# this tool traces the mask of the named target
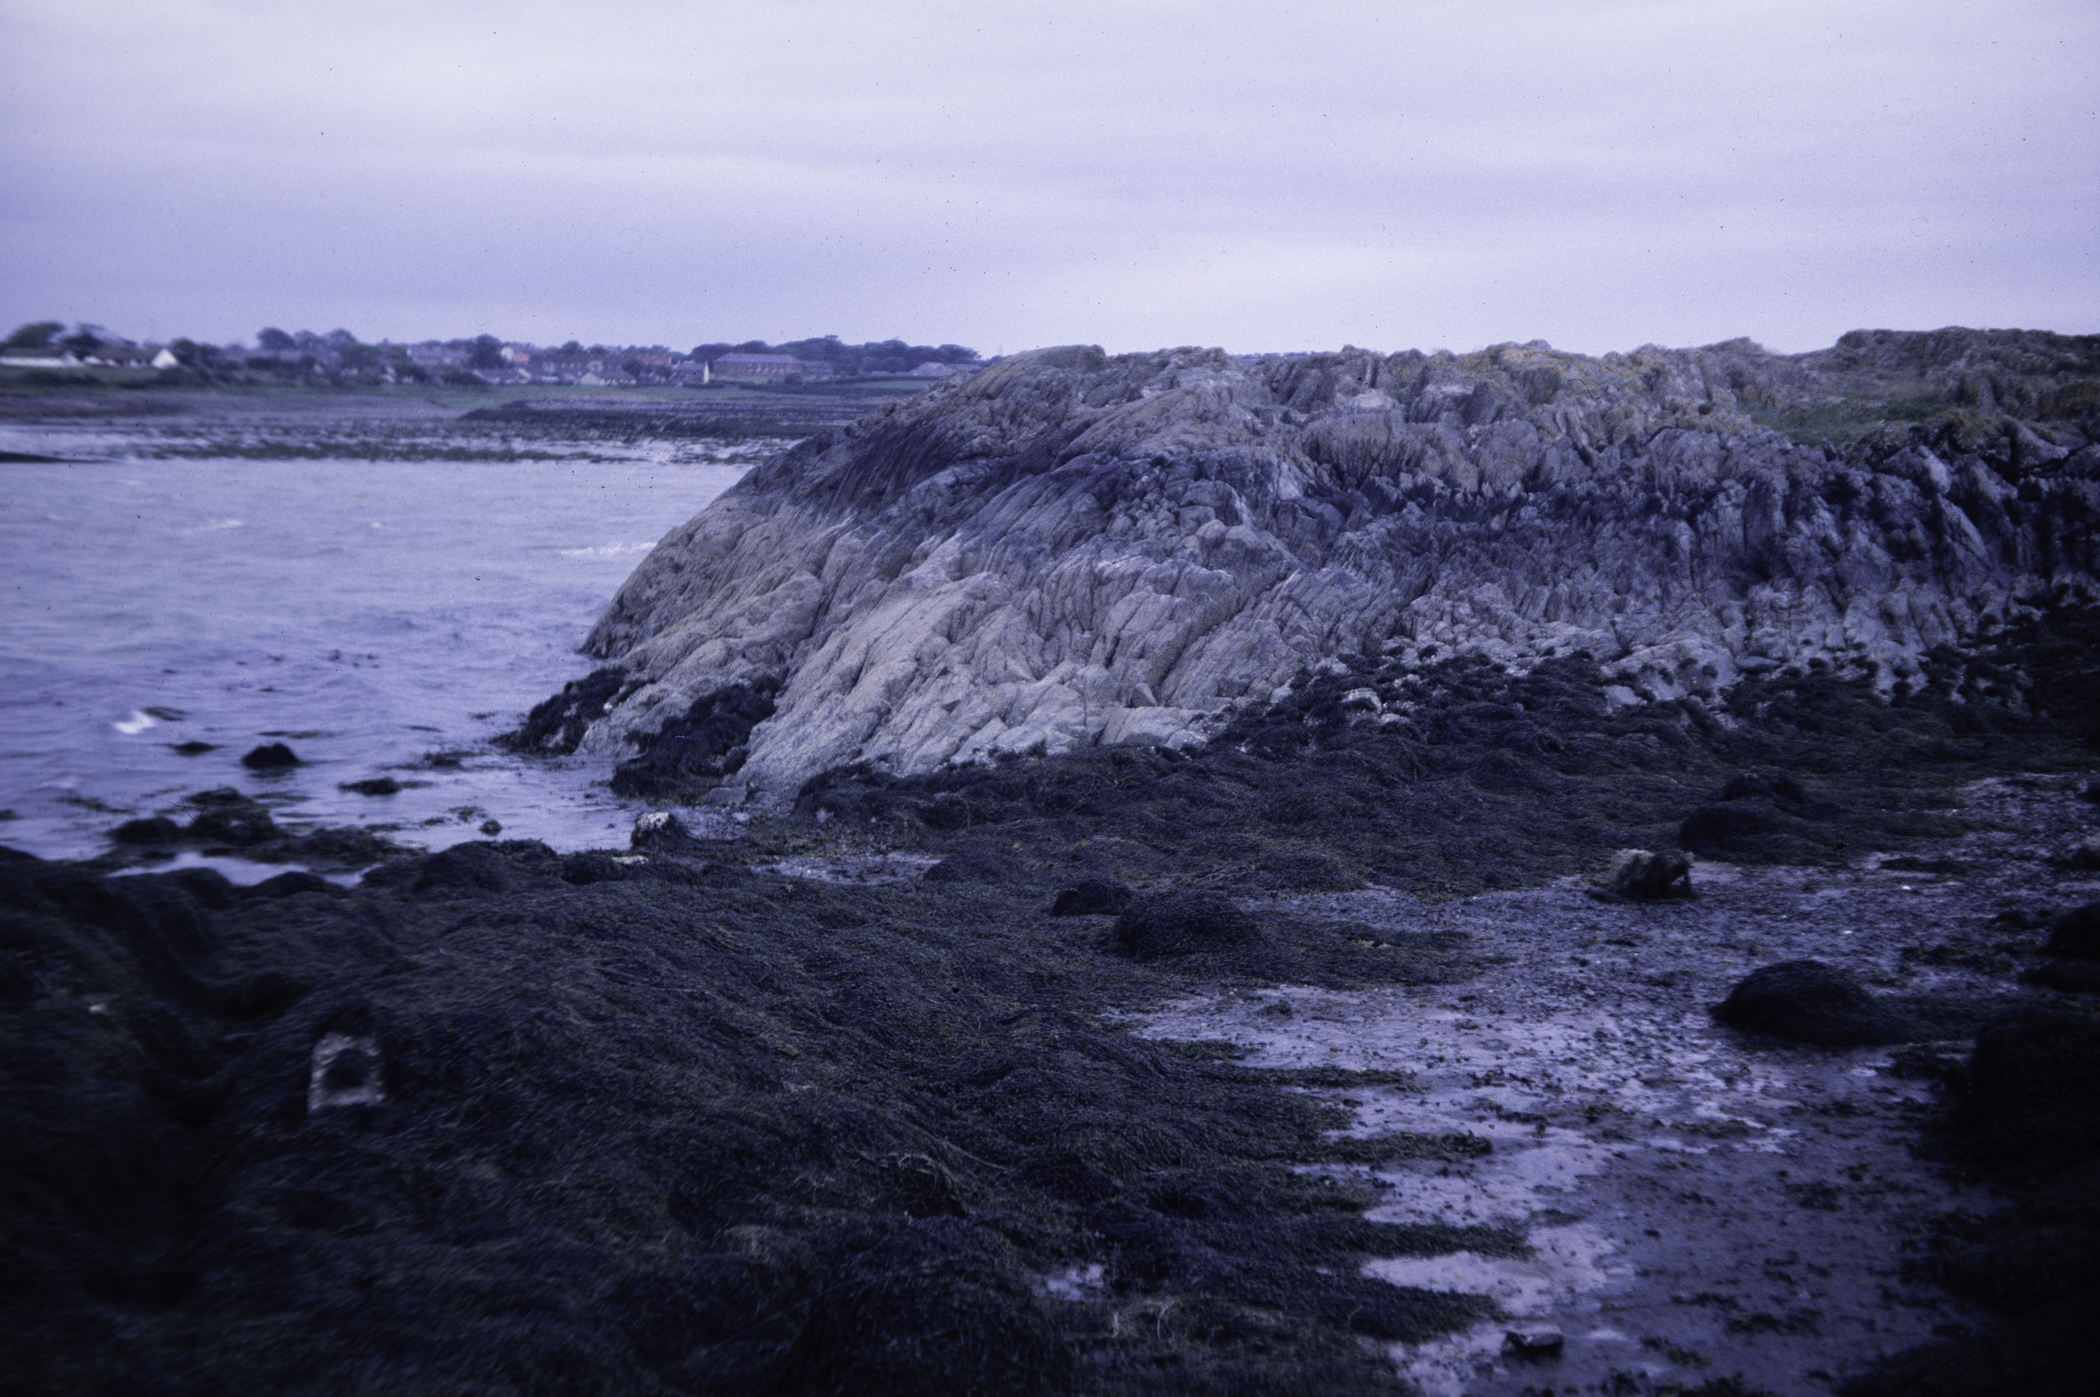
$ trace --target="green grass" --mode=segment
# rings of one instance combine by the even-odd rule
[[[1754,407],[1749,414],[1756,425],[1778,431],[1799,446],[1825,442],[1842,447],[1859,440],[1886,422],[1923,423],[1951,415],[1958,410],[1940,394],[1924,392],[1873,400],[1853,399],[1803,409],[1781,410]]]

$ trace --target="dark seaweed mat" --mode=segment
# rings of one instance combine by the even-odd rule
[[[1922,848],[1967,829],[1945,813],[1949,785],[2005,771],[2090,768],[2100,727],[2100,611],[2066,602],[1968,652],[1935,651],[1918,679],[1882,696],[1866,681],[1815,667],[1737,684],[1722,707],[1684,699],[1610,712],[1594,656],[1552,658],[1521,677],[1479,657],[1457,658],[1414,674],[1374,656],[1343,656],[1327,673],[1299,675],[1287,699],[1238,719],[1204,748],[1186,752],[1119,747],[899,778],[862,766],[825,773],[800,791],[795,809],[878,829],[886,842],[944,851],[975,841],[1033,850],[1068,869],[1105,877],[1194,879],[1241,894],[1339,890],[1364,879],[1420,894],[1462,895],[1596,872],[1614,848],[1678,849],[1737,863],[1840,864],[1870,852]],[[1343,707],[1344,694],[1375,685],[1402,721],[1381,724]]]
[[[21,1387],[44,1391],[857,1392],[1389,1391],[1393,1374],[1363,1339],[1421,1338],[1489,1312],[1484,1300],[1400,1289],[1357,1274],[1368,1256],[1523,1248],[1506,1232],[1369,1223],[1360,1192],[1284,1167],[1364,1150],[1324,1139],[1342,1114],[1211,1054],[1132,1039],[1102,1025],[1100,1008],[1174,993],[1186,983],[1112,953],[1101,921],[1047,916],[1049,882],[838,888],[677,861],[628,866],[523,843],[473,844],[388,866],[348,893],[312,879],[239,891],[208,871],[111,879],[18,856],[0,862],[0,1000],[10,1046],[0,1112],[7,1365]],[[327,1032],[375,1040],[385,1103],[307,1112],[312,1049]],[[1323,934],[1355,980],[1450,967],[1449,947],[1377,952],[1308,922],[1268,938],[1307,960]],[[1112,1305],[1045,1299],[1034,1278],[1087,1262],[1105,1265]]]
[[[1962,1090],[1928,1142],[1931,1150],[1993,1182],[2008,1204],[1987,1216],[1958,1215],[1942,1219],[1922,1255],[1907,1266],[1913,1277],[1940,1283],[2001,1317],[1995,1328],[1910,1349],[1844,1386],[1847,1397],[1987,1397],[2014,1392],[2035,1397],[2082,1397],[2094,1387],[2093,1325],[2100,1320],[2100,1015],[2028,1006],[1997,1015],[1980,1030]]]

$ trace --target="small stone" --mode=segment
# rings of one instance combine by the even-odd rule
[[[496,820],[492,818],[484,821],[480,824],[479,831],[485,836],[494,837],[502,832],[502,825]]]
[[[376,777],[348,783],[340,783],[339,789],[350,792],[373,797],[397,794],[403,788],[398,781],[390,777]]]

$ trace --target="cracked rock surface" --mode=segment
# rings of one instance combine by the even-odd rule
[[[1340,654],[1384,654],[1412,663],[1463,650],[1522,666],[1548,656],[1589,653],[1625,704],[1714,694],[1741,679],[1813,662],[1898,685],[1935,645],[1966,642],[2024,614],[2026,601],[2092,592],[2100,468],[2094,413],[2100,340],[2032,332],[1856,332],[1814,355],[1774,356],[1748,342],[1587,358],[1533,343],[1460,356],[1358,352],[1245,359],[1197,349],[1109,357],[1084,346],[1022,355],[810,440],[774,459],[661,542],[608,607],[585,646],[621,675],[617,701],[582,737],[587,749],[618,757],[724,692],[779,686],[775,710],[710,780],[775,803],[824,770],[862,761],[899,774],[996,756],[1103,744],[1189,745],[1217,729],[1229,712],[1266,705],[1300,668]]]

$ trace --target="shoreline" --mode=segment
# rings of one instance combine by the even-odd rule
[[[1377,725],[1285,707],[1310,743],[1252,759],[1226,744],[1179,754],[1109,749],[901,781],[838,772],[790,814],[645,821],[626,848],[568,854],[501,838],[389,861],[350,890],[301,873],[234,890],[198,871],[105,880],[11,859],[5,873],[38,888],[40,961],[11,1005],[51,1066],[122,1043],[134,1068],[194,1077],[189,1113],[100,1122],[94,1163],[32,1110],[9,1168],[97,1174],[147,1148],[228,1160],[176,1178],[164,1223],[129,1220],[92,1192],[41,1217],[99,1231],[104,1280],[47,1278],[38,1363],[72,1365],[71,1332],[156,1366],[184,1347],[235,1360],[193,1317],[235,1303],[284,1363],[545,1364],[548,1344],[587,1343],[594,1383],[663,1382],[683,1352],[702,1391],[893,1381],[1137,1393],[1162,1363],[1201,1382],[1389,1392],[1404,1374],[1445,1392],[1512,1393],[1550,1373],[1641,1391],[1802,1391],[1808,1367],[1864,1383],[1914,1341],[2003,1361],[2002,1332],[2045,1360],[2056,1349],[1936,1285],[1917,1259],[1964,1246],[1977,1195],[1946,1168],[1998,1181],[2008,1237],[2040,1184],[1909,1154],[1945,1114],[1931,1063],[1959,1062],[1965,1042],[1830,1049],[1757,1041],[1703,1019],[1742,972],[1804,953],[1858,970],[1876,993],[2091,1010],[2084,998],[2022,986],[2049,917],[2094,880],[2066,864],[2093,823],[2094,760],[2073,719],[2003,719],[1887,785],[1888,734],[1707,729],[1671,760],[1682,795],[1635,828],[1684,819],[1749,752],[1803,784],[1840,829],[1916,831],[1830,849],[1816,862],[1698,860],[1692,900],[1599,901],[1587,891],[1620,831],[1592,820],[1576,844],[1516,861],[1497,825],[1524,804],[1481,806],[1468,851],[1379,863],[1386,833],[1274,824],[1259,794],[1158,815],[1158,800],[1211,782],[1256,780],[1312,798],[1401,738]],[[1133,961],[1106,916],[1048,916],[1055,895],[1094,877],[1150,894],[1219,893],[1257,928],[1255,940]],[[326,1109],[308,1087],[311,1054],[337,1042],[368,1043],[383,1101]],[[509,1286],[576,1310],[569,1324],[483,1347]],[[92,1297],[124,1275],[155,1275],[164,1295],[120,1341]],[[284,1309],[258,1285],[280,1253],[331,1288],[395,1279]],[[1572,779],[1594,812],[1663,790],[1636,768]],[[1391,791],[1509,787],[1510,770],[1475,769],[1458,733],[1451,771]],[[1504,1355],[1504,1331],[1561,1333],[1553,1367]],[[1610,711],[1598,700],[1591,729],[1610,745],[1668,714]],[[551,1279],[520,1226],[565,1239],[573,1282]],[[173,1013],[198,1060],[177,1068],[153,1016]],[[382,1325],[314,1323],[385,1297]],[[386,1200],[402,1169],[443,1208]],[[442,1280],[521,1267],[493,1291]],[[673,1276],[736,1275],[670,1299]],[[757,1347],[724,1349],[719,1335],[756,1322]],[[1844,684],[1803,679],[1829,712]]]

